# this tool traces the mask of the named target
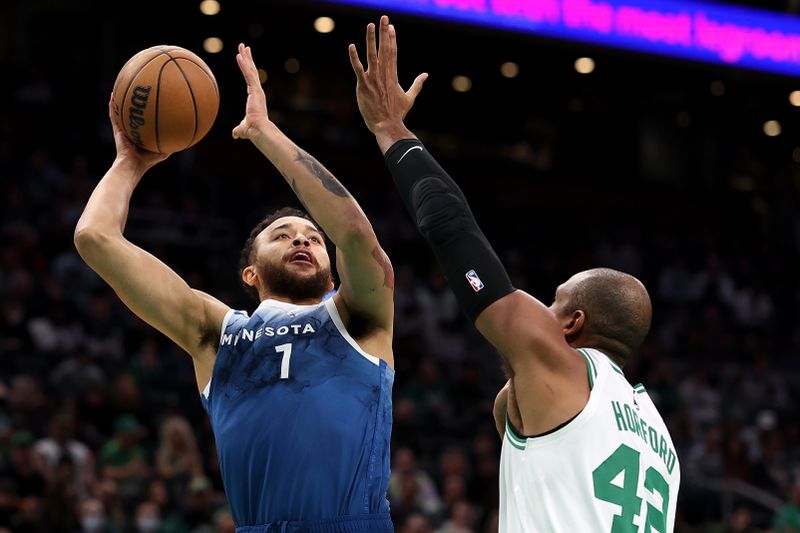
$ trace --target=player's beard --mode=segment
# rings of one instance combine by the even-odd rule
[[[281,296],[293,300],[322,299],[331,286],[332,276],[330,268],[324,269],[317,269],[313,275],[299,275],[291,271],[286,264],[274,264],[270,265],[257,265],[259,277],[264,281],[267,294]]]

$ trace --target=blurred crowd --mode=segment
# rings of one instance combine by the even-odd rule
[[[532,121],[521,144],[458,145],[452,131],[429,129],[423,138],[462,184],[517,285],[549,303],[556,285],[580,269],[604,265],[640,276],[650,290],[656,315],[650,336],[626,371],[630,383],[643,382],[667,422],[679,454],[682,473],[679,532],[800,532],[800,286],[797,282],[800,222],[796,215],[753,228],[753,212],[722,194],[698,216],[693,209],[707,200],[689,191],[674,196],[669,212],[641,218],[633,207],[651,203],[660,191],[635,188],[611,199],[600,196],[597,184],[579,181],[566,190],[553,177],[572,163],[560,163],[552,124]],[[83,265],[72,245],[72,230],[92,188],[113,158],[113,146],[100,104],[79,124],[79,134],[57,126],[51,139],[43,139],[36,127],[63,104],[49,80],[36,72],[3,89],[0,116],[0,532],[198,533],[235,531],[226,505],[211,429],[200,403],[189,357],[127,311],[105,284]],[[274,119],[340,176],[366,210],[396,270],[395,382],[392,475],[388,494],[397,530],[402,533],[457,533],[497,531],[499,441],[491,415],[494,396],[505,381],[499,358],[461,314],[438,269],[392,190],[379,156],[350,107],[338,106],[337,98],[351,98],[349,85],[326,86],[327,100],[315,94],[314,79],[302,74],[282,88],[278,80],[271,104]],[[247,145],[230,146],[224,131],[187,153],[175,155],[145,178],[135,196],[128,229],[130,238],[170,264],[193,286],[211,292],[230,305],[252,309],[236,278],[237,251],[253,224],[272,209],[295,202],[278,175]],[[595,198],[598,207],[583,214],[570,206],[573,198]],[[726,219],[702,221],[703,214],[725,213]],[[222,110],[220,130],[234,120]],[[781,169],[791,181],[797,169]],[[797,206],[797,183],[789,194]]]

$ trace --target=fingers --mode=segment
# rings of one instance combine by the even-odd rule
[[[361,81],[364,75],[364,69],[362,64],[358,56],[358,53],[355,44],[350,44],[348,48],[349,55],[351,64],[358,80]]]
[[[247,84],[253,88],[260,87],[260,81],[257,69],[255,65],[250,47],[247,47],[241,42],[238,47],[238,53],[236,57],[237,63],[244,77]]]
[[[122,129],[119,111],[116,108],[113,97],[113,91],[110,96],[109,105],[109,117],[112,125],[112,129],[116,132]]]
[[[428,73],[422,73],[416,77],[412,85],[406,93],[411,99],[412,105],[420,92],[424,83],[428,77]]]
[[[377,68],[378,62],[377,48],[375,32],[376,29],[374,24],[370,23],[367,27],[367,66],[370,71],[374,68]]]
[[[397,48],[396,31],[394,25],[389,24],[388,27],[388,33],[389,49],[387,66],[389,79],[392,81],[398,81],[397,64]]]
[[[388,16],[383,15],[380,20],[380,28],[379,43],[378,60],[380,65],[385,68],[389,66],[390,58],[389,29],[389,21]]]

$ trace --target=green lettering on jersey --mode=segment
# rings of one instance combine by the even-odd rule
[[[658,439],[659,435],[654,428],[650,427],[648,431],[650,444],[652,450],[658,455]]]
[[[611,402],[615,417],[619,432],[620,431],[627,431],[628,429],[621,409],[618,402],[614,401]]]
[[[648,440],[648,429],[649,429],[648,425],[645,421],[645,420],[640,418],[639,420],[641,428],[641,432],[640,436],[646,444]]]
[[[629,404],[611,400],[611,404],[617,427],[619,431],[629,431],[638,435],[660,458],[667,468],[670,476],[677,462],[677,457],[674,450],[670,448],[664,436],[660,435],[658,431],[637,414]]]
[[[629,405],[625,403],[624,410],[627,422],[628,422],[629,430],[634,433],[639,433],[639,429],[636,420],[635,415],[633,411]]]
[[[676,463],[677,458],[675,453],[674,450],[670,449],[668,457],[666,462],[666,466],[669,474],[671,475],[674,467]]]

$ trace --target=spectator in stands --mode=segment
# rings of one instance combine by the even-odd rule
[[[135,521],[135,533],[160,533],[161,529],[161,519],[158,506],[154,503],[149,501],[146,501],[139,504],[136,510]]]
[[[157,506],[161,520],[161,527],[159,533],[188,533],[188,529],[181,514],[167,490],[166,483],[161,479],[156,478],[151,481],[148,487],[148,500]],[[179,495],[182,498],[184,494]]]
[[[395,450],[388,493],[388,498],[393,508],[397,506],[397,511],[400,515],[407,516],[414,514],[422,514],[428,517],[434,517],[440,512],[442,504],[435,486],[429,475],[417,466],[415,454],[410,448],[402,447]]]
[[[800,533],[800,476],[798,476],[790,490],[789,495],[789,500],[775,515],[772,522],[772,527],[775,533]]]
[[[107,519],[102,502],[96,499],[90,498],[82,502],[81,507],[81,533],[117,533],[118,530]]]
[[[448,518],[436,533],[473,533],[474,529],[475,513],[473,507],[466,501],[462,500],[454,504]]]
[[[70,481],[78,496],[82,498],[87,496],[89,488],[94,479],[94,459],[90,450],[85,444],[74,439],[75,425],[74,416],[66,410],[56,413],[51,419],[49,427],[49,436],[38,441],[35,445],[34,449],[45,461],[50,470],[57,470],[67,459],[71,465],[71,470],[73,477]]]
[[[429,521],[424,515],[416,513],[408,516],[401,530],[402,533],[433,533],[433,530]]]
[[[11,478],[16,488],[16,495],[21,498],[32,496],[39,497],[44,495],[46,483],[46,467],[43,459],[33,451],[34,436],[29,432],[24,430],[15,432],[11,437],[9,454],[10,462],[2,476]]]
[[[229,510],[223,509],[216,514],[215,519],[215,533],[235,533],[235,525],[231,514]]]
[[[185,418],[178,416],[170,416],[162,422],[160,432],[160,443],[156,455],[156,470],[158,474],[166,483],[170,493],[175,498],[184,493],[190,479],[203,476],[203,469],[200,454],[198,450],[195,436]]]
[[[123,508],[141,494],[145,478],[150,472],[144,450],[138,443],[144,435],[144,429],[135,418],[129,415],[122,415],[115,420],[114,428],[115,432],[113,438],[106,442],[99,455],[98,463],[104,478],[117,482],[118,486],[118,492],[123,502]]]

